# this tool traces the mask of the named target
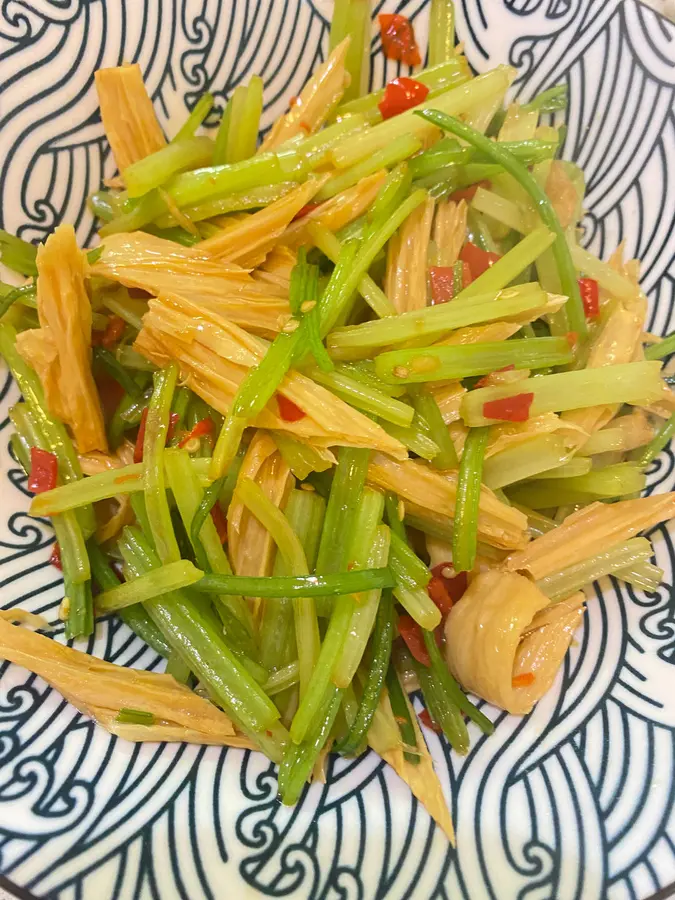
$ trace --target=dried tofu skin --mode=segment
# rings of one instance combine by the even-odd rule
[[[455,838],[451,815],[437,774],[414,711],[407,697],[405,697],[416,738],[416,748],[408,748],[412,753],[416,749],[418,757],[417,765],[405,759],[403,744],[399,743],[395,748],[378,740],[378,732],[374,729],[369,730],[368,739],[369,746],[389,764],[410,789],[435,822],[443,831],[454,846]],[[388,708],[388,714],[393,717],[388,696],[383,690],[380,706],[385,703]]]
[[[146,90],[139,64],[132,64],[111,68],[98,69],[94,75],[103,126],[119,171],[123,172],[129,165],[161,149],[167,144],[154,111],[152,102]]]
[[[395,492],[415,514],[427,518],[442,516],[446,525],[454,513],[457,489],[457,473],[452,471],[441,473],[416,460],[397,461],[377,453],[372,456],[368,470],[368,482],[373,486]],[[523,513],[503,503],[485,486],[481,486],[478,522],[478,541],[503,549],[513,549],[523,547],[527,541],[527,518]]]
[[[257,365],[266,349],[261,341],[216,314],[195,308],[185,300],[175,296],[152,299],[143,321],[143,327],[134,344],[135,349],[160,367],[174,359],[179,365],[184,383],[218,411],[227,414],[235,394],[250,367]],[[408,457],[404,446],[385,432],[379,425],[301,373],[291,370],[280,385],[280,393],[295,403],[306,414],[302,419],[292,422],[285,421],[279,413],[276,399],[272,399],[255,421],[255,425],[262,428],[287,431],[301,439],[310,441],[318,447],[328,447],[336,445],[362,447],[380,450],[400,459]]]
[[[433,233],[433,237],[438,256],[438,265],[445,267],[451,266],[458,260],[461,249],[466,237],[466,225],[468,208],[465,200],[461,200],[457,203],[448,199],[439,202],[436,209]]]
[[[399,313],[427,307],[427,277],[429,246],[435,206],[435,200],[428,195],[426,200],[410,213],[399,230],[396,241],[391,243],[392,251],[388,254],[386,279],[387,295]]]
[[[178,682],[170,675],[112,664],[0,619],[0,657],[27,668],[48,682],[82,712],[95,718],[106,727],[122,708],[132,708],[148,712],[182,734],[186,729],[200,742],[224,744],[236,736],[233,724],[222,711]],[[148,727],[146,740],[157,740],[165,738],[153,737]],[[95,714],[99,711],[105,711],[101,719]]]
[[[550,687],[583,615],[583,594],[577,594],[555,610],[540,589],[527,577],[500,569],[489,569],[476,576],[461,599],[454,604],[446,622],[446,656],[449,668],[463,687],[491,703],[513,714],[526,714]],[[538,620],[537,615],[547,609],[547,616]]]
[[[33,367],[40,378],[49,410],[71,428],[79,452],[86,453],[95,450],[107,452],[107,441],[101,407],[91,368],[91,350],[92,310],[85,286],[88,267],[85,254],[79,250],[72,226],[63,224],[37,250],[37,305],[40,328],[21,332],[17,338],[17,348],[27,363]]]
[[[237,264],[211,259],[201,249],[202,245],[188,248],[171,241],[141,232],[111,234],[105,241],[101,257],[92,268],[93,274],[118,282],[129,288],[139,288],[153,295],[175,294],[193,303],[196,308],[215,312],[246,329],[263,336],[272,337],[281,330],[289,318],[288,292],[270,288],[263,280],[255,278]]]
[[[251,273],[254,280],[265,285],[265,289],[273,295],[288,299],[290,287],[291,272],[297,261],[296,253],[288,247],[281,245],[276,245],[268,255],[262,264]]]
[[[258,520],[239,499],[236,488],[228,512],[228,538],[230,559],[236,575],[259,576],[271,576],[274,559],[275,546],[270,534]],[[255,481],[271,502],[279,508],[284,507],[294,481],[289,468],[281,456],[271,436],[257,431],[246,452],[238,477],[238,484],[244,477]]]
[[[386,170],[382,170],[360,180],[357,184],[323,202],[289,225],[281,239],[283,244],[295,249],[311,241],[307,231],[308,224],[318,225],[332,232],[338,231],[368,211],[373,203],[386,177]]]
[[[298,213],[307,205],[330,176],[325,175],[312,178],[268,206],[256,212],[233,221],[230,225],[211,237],[199,243],[198,248],[200,254],[227,262],[236,263],[246,268],[254,268],[262,264]]]
[[[666,493],[608,504],[596,502],[568,516],[560,526],[535,539],[523,550],[508,557],[505,564],[507,569],[513,572],[526,571],[533,579],[537,580],[594,556],[612,546],[626,541],[639,533],[675,516],[675,493]]]
[[[349,78],[345,68],[345,61],[350,39],[348,37],[335,47],[327,59],[316,71],[307,82],[287,113],[275,122],[260,148],[261,153],[275,149],[297,135],[307,135],[315,132],[324,124],[341,99]]]

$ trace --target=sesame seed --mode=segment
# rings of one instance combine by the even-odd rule
[[[282,330],[285,333],[292,333],[297,329],[299,325],[299,321],[295,319],[290,319],[284,326]]]
[[[70,598],[65,595],[59,607],[59,619],[62,621],[66,621],[69,615],[70,609]]]
[[[398,378],[405,378],[409,375],[409,371],[406,367],[400,366],[395,366],[393,370],[394,376]]]
[[[312,310],[316,305],[316,300],[308,300],[303,302],[300,308],[303,313],[306,313]]]
[[[314,492],[315,490],[314,486],[312,484],[308,483],[302,483],[300,486],[301,489],[308,492]]]
[[[454,577],[455,574],[453,569],[448,566],[444,566],[441,570],[441,575],[445,578],[449,579]]]
[[[403,521],[405,516],[405,505],[402,499],[399,499],[397,507],[397,511],[398,515],[400,521]]]

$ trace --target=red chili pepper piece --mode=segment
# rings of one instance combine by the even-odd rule
[[[293,218],[293,221],[300,219],[304,217],[318,208],[322,204],[315,203],[311,203],[302,207],[299,211]]]
[[[527,672],[516,676],[512,678],[512,687],[515,688],[526,687],[530,686],[534,683],[535,679],[535,675],[531,672]]]
[[[429,655],[425,645],[420,625],[416,622],[408,615],[400,615],[398,618],[398,630],[414,659],[418,662],[428,667],[431,664]]]
[[[599,313],[599,289],[598,282],[590,278],[579,278],[578,283],[586,317],[590,319],[598,318]]]
[[[386,84],[384,98],[377,104],[384,120],[388,119],[416,106],[424,101],[429,91],[427,86],[413,79],[401,76]]]
[[[419,718],[423,725],[431,730],[435,731],[437,733],[442,733],[442,729],[431,717],[427,709],[423,709],[419,714]]]
[[[490,189],[490,182],[486,180],[477,183],[464,188],[458,189],[451,194],[449,198],[452,201],[457,203],[464,199],[468,203],[472,201],[479,187]]]
[[[55,541],[52,547],[51,556],[50,554],[49,563],[61,571],[62,571],[61,552],[59,543]]]
[[[31,469],[27,486],[30,491],[35,494],[41,493],[55,488],[57,484],[58,472],[58,462],[55,454],[33,446],[30,451],[31,455]]]
[[[111,349],[121,338],[124,332],[125,326],[125,321],[120,317],[115,315],[110,318],[105,331],[92,331],[92,346],[102,346],[107,349]]]
[[[438,608],[444,618],[448,615],[452,608],[453,604],[453,600],[446,587],[443,578],[434,575],[427,586],[427,592],[430,598]]]
[[[529,413],[534,397],[534,393],[530,392],[515,395],[491,401],[485,402],[483,406],[483,414],[485,418],[496,419],[504,421],[519,422],[527,421],[529,417]]]
[[[143,410],[134,449],[134,455],[133,457],[134,463],[139,463],[143,461],[143,447],[148,411],[147,407]]]
[[[472,280],[475,280],[501,258],[498,254],[484,250],[471,242],[465,243],[460,252],[459,257],[463,262],[466,262],[471,272]]]
[[[432,300],[432,305],[441,304],[453,299],[454,295],[454,266],[430,266],[430,277]]]
[[[378,19],[380,28],[383,51],[388,59],[399,61],[411,67],[421,65],[421,55],[415,37],[413,25],[408,18],[400,14],[379,14]]]
[[[440,563],[431,569],[433,575],[442,579],[446,589],[454,604],[460,600],[467,589],[468,585],[468,577],[466,572],[462,572],[452,576],[445,575],[444,571],[452,567],[452,563]]]
[[[281,394],[277,394],[277,401],[279,410],[279,414],[282,419],[287,422],[294,422],[303,419],[307,414],[291,400]]]
[[[496,370],[492,373],[490,373],[484,376],[476,383],[475,387],[483,387],[489,385],[489,380],[492,374],[495,374],[495,372],[503,372],[515,370],[515,364],[510,364]]]
[[[192,430],[185,435],[178,444],[178,448],[182,448],[193,439],[212,434],[214,430],[214,424],[212,418],[204,418],[196,423]]]
[[[174,435],[177,426],[181,416],[177,413],[170,413],[166,439],[168,441],[172,439]]]
[[[222,510],[221,506],[217,503],[211,508],[211,517],[216,529],[221,544],[228,542],[227,524],[227,520],[225,515]]]

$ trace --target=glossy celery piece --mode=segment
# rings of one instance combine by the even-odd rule
[[[464,396],[461,406],[461,414],[466,424],[472,427],[487,424],[497,420],[484,417],[483,407],[486,402],[526,393],[534,395],[529,411],[530,418],[545,413],[599,405],[629,402],[655,402],[662,393],[659,362],[653,361],[622,364],[593,369],[577,370],[529,378],[510,385],[481,388],[470,391]]]
[[[411,426],[402,427],[380,418],[379,423],[388,434],[393,437],[418,456],[429,461],[433,461],[440,452],[440,448],[429,435],[426,425],[416,415]]]
[[[597,281],[599,285],[607,291],[612,297],[629,302],[633,301],[640,292],[630,279],[615,270],[607,263],[600,260],[595,256],[579,246],[575,243],[571,243],[569,248],[572,261],[578,272]]]
[[[444,138],[429,149],[419,154],[409,161],[409,168],[412,178],[416,180],[423,178],[447,167],[461,165],[469,162],[471,158],[471,151],[467,148],[461,147],[458,142],[453,139]]]
[[[666,446],[675,433],[675,413],[673,413],[650,442],[640,451],[636,453],[636,461],[639,466],[646,466],[654,460]]]
[[[562,600],[607,574],[616,574],[620,577],[620,569],[630,569],[649,560],[653,552],[650,542],[645,538],[634,538],[588,559],[583,560],[558,572],[537,581],[537,586],[553,601]]]
[[[577,276],[565,233],[549,199],[534,177],[521,162],[496,142],[490,140],[479,132],[443,111],[425,110],[418,114],[428,121],[466,141],[492,161],[502,166],[527,192],[533,201],[545,226],[555,234],[555,241],[551,248],[556,261],[563,293],[569,298],[566,309],[571,329],[581,337],[587,334],[586,318],[577,280]]]
[[[319,454],[311,445],[302,442],[281,431],[275,431],[272,435],[279,451],[297,479],[304,481],[310,473],[326,471],[332,467],[332,463]]]
[[[671,334],[664,337],[663,341],[657,343],[653,343],[646,347],[644,353],[645,358],[649,360],[662,359],[675,353],[675,334]]]
[[[386,679],[386,685],[393,715],[399,728],[401,740],[404,746],[411,749],[404,751],[404,757],[408,763],[419,765],[420,758],[417,748],[417,739],[408,702],[394,665],[390,663]]]
[[[545,509],[553,507],[580,503],[587,504],[596,500],[617,498],[640,492],[645,488],[645,477],[641,470],[629,463],[621,463],[601,469],[594,470],[585,475],[563,479],[542,479],[526,482],[512,488],[508,493],[517,502],[536,509]]]
[[[456,572],[471,571],[474,565],[477,549],[477,532],[481,483],[484,458],[489,432],[488,428],[477,428],[469,431],[465,443],[459,470],[453,532],[453,564]]]
[[[279,716],[278,711],[225,643],[217,619],[208,605],[193,599],[181,590],[172,594],[161,596],[145,604],[145,608],[168,642],[200,680],[206,684],[229,715],[255,733],[271,728]],[[129,569],[136,578],[160,566],[160,561],[140,531],[134,527],[125,527],[119,545]]]
[[[454,4],[453,0],[432,0],[430,12],[428,58],[430,66],[435,66],[451,60],[455,54],[455,23]]]
[[[36,258],[37,252],[37,247],[30,243],[0,228],[0,259],[5,266],[19,274],[27,276],[37,276]]]
[[[519,275],[523,272],[546,250],[551,247],[556,238],[553,232],[546,227],[541,226],[528,234],[512,249],[491,266],[462,292],[462,298],[473,297],[499,290],[506,287]]]
[[[423,388],[411,389],[414,406],[420,420],[426,424],[429,436],[439,449],[438,453],[433,457],[432,462],[435,468],[442,470],[457,468],[458,464],[458,457],[447,426],[444,421],[437,403],[433,395]]]
[[[193,222],[197,223],[207,219],[233,212],[238,212],[256,209],[265,207],[280,199],[297,185],[293,182],[286,181],[276,184],[259,186],[246,190],[227,193],[223,196],[218,196],[192,206],[188,206],[183,209],[183,213]],[[168,228],[176,224],[176,219],[169,213],[165,213],[157,218],[156,223],[160,228]]]
[[[214,97],[209,92],[202,94],[191,111],[186,121],[178,132],[173,140],[176,142],[186,138],[192,137],[208,116],[214,104]]]
[[[547,470],[542,470],[541,477],[548,479],[563,479],[582,476],[588,474],[592,468],[592,463],[589,458],[577,457],[573,457],[565,460],[562,464],[553,467]]]
[[[114,354],[104,348],[99,346],[94,348],[93,355],[94,362],[99,364],[125,391],[125,393],[136,399],[143,394],[142,388],[119,362]]]
[[[301,542],[284,514],[268,497],[256,482],[249,478],[241,478],[238,483],[234,494],[258,520],[270,534],[283,558],[287,567],[292,574],[302,576],[309,574],[307,562]]]
[[[426,99],[468,80],[470,76],[468,67],[462,57],[452,55],[452,58],[415,73],[415,80],[426,85],[430,89]],[[349,121],[356,116],[362,116],[370,124],[374,124],[382,120],[378,105],[386,94],[383,88],[357,99],[342,103],[336,110],[336,115],[345,121]]]
[[[429,668],[415,661],[413,664],[420,686],[424,703],[431,719],[440,729],[447,739],[454,751],[461,755],[465,755],[469,748],[469,738],[467,728],[458,708],[449,698],[443,690],[441,684],[435,679]]]
[[[663,579],[664,575],[664,570],[648,561],[642,561],[638,563],[616,571],[614,575],[629,584],[647,592],[651,592],[656,591]]]
[[[208,136],[176,139],[161,149],[133,163],[124,170],[123,175],[128,195],[131,199],[139,197],[162,185],[172,176],[181,171],[198,168],[209,164],[213,157],[214,143]]]
[[[298,576],[260,577],[207,574],[193,586],[192,590],[202,593],[233,594],[266,598],[303,596],[320,597],[331,597],[362,592],[378,588],[393,587],[393,578],[388,568],[378,568],[351,572],[339,572],[334,574]]]
[[[329,47],[331,51],[349,36],[350,41],[345,60],[345,69],[349,76],[349,80],[343,95],[345,101],[360,97],[368,87],[368,66],[370,46],[371,12],[370,0],[341,0],[333,9],[329,38]]]
[[[358,285],[359,292],[379,318],[397,314],[394,306],[381,289],[370,276],[365,274]],[[340,240],[332,233],[315,223],[310,222],[307,227],[310,235],[315,244],[333,263],[337,263],[341,249]]]
[[[332,177],[316,194],[315,201],[320,202],[327,200],[339,193],[356,184],[363,178],[371,175],[383,169],[392,167],[398,163],[412,156],[422,148],[422,142],[413,135],[403,134],[396,138],[389,144],[353,166],[340,172]]]
[[[122,708],[114,720],[121,724],[151,726],[155,724],[155,717],[152,713],[140,710],[128,708]]]
[[[319,284],[319,266],[307,264],[305,247],[301,247],[298,252],[296,265],[292,268],[289,290],[289,302],[293,315],[299,322],[297,341],[299,345],[305,346],[314,358],[319,369],[323,372],[329,373],[333,371],[334,366],[321,340],[318,302],[320,297]]]
[[[312,380],[327,387],[333,392],[347,400],[350,405],[399,426],[405,427],[411,425],[415,410],[407,404],[353,379],[349,375],[336,371],[328,373],[313,368],[306,371]]]
[[[423,138],[429,135],[430,129],[419,121],[415,115],[415,109],[410,109],[374,126],[367,131],[345,140],[332,149],[331,154],[333,161],[338,168],[346,168],[370,156],[378,150],[389,145],[399,135],[408,133]],[[457,85],[435,97],[433,101],[434,109],[453,115],[459,115],[485,102],[489,102],[502,95],[507,89],[511,80],[511,70],[504,66],[499,66],[486,74]]]
[[[173,527],[167,495],[163,456],[167,437],[170,411],[178,376],[178,369],[174,362],[154,375],[154,389],[149,403],[143,445],[143,478],[146,507],[153,540],[162,563],[177,562],[181,557]]]
[[[36,297],[36,287],[35,283],[30,283],[16,288],[0,283],[0,320],[4,316],[13,305],[17,302],[25,306],[37,308]]]
[[[206,570],[230,576],[232,572],[228,558],[211,517],[207,514],[198,530],[199,540],[198,544],[192,531],[192,526],[205,494],[202,488],[192,460],[186,450],[165,450],[164,464],[168,482],[177,504],[183,523],[192,543],[199,565]],[[219,599],[245,627],[249,634],[253,634],[253,621],[249,607],[243,597],[235,595],[222,595]],[[217,497],[223,489],[221,484],[217,490]]]
[[[263,685],[263,689],[268,696],[272,696],[277,694],[298,683],[299,679],[299,662],[295,660],[282,668],[275,671],[271,674]]]
[[[536,110],[542,112],[552,112],[566,108],[568,103],[568,89],[566,84],[556,85],[536,95],[529,103],[525,104],[523,108],[527,110]]]
[[[561,466],[569,457],[569,452],[562,437],[554,434],[541,434],[503,450],[485,460],[483,471],[483,482],[493,490],[515,483]]]
[[[124,607],[150,600],[160,595],[169,593],[191,585],[200,579],[204,573],[187,560],[180,560],[165,565],[161,568],[157,569],[130,582],[119,584],[97,596],[96,601],[96,608],[99,613],[103,614],[116,611]]]
[[[226,162],[232,164],[251,158],[255,153],[263,106],[263,82],[259,75],[253,75],[245,89],[242,101],[233,105],[232,116],[229,129]],[[235,91],[235,97],[240,90],[239,86]]]
[[[534,369],[567,364],[572,361],[573,355],[568,341],[563,337],[542,337],[464,345],[434,346],[408,350],[395,350],[381,354],[375,358],[376,374],[384,381],[392,383],[417,383],[464,379],[471,376],[491,373],[503,367],[512,365],[518,368]],[[511,392],[516,394],[520,383],[515,382]]]
[[[370,356],[377,348],[395,346],[412,340],[420,341],[424,338],[437,338],[452,330],[465,326],[506,319],[537,309],[546,303],[547,296],[536,284],[515,286],[502,291],[496,296],[494,292],[478,297],[471,298],[469,302],[460,302],[461,295],[454,301],[407,312],[384,319],[336,329],[328,336],[327,345],[333,357],[349,355],[355,358]]]

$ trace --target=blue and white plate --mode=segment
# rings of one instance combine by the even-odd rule
[[[277,803],[275,768],[260,754],[208,747],[125,743],[95,726],[40,680],[16,665],[2,665],[0,682],[0,885],[17,896],[79,900],[276,897],[442,900],[627,900],[666,896],[675,878],[675,610],[673,537],[662,527],[654,532],[657,562],[667,573],[659,592],[647,596],[606,580],[589,592],[587,619],[553,688],[526,719],[502,715],[490,739],[475,735],[471,754],[460,760],[434,734],[428,737],[444,790],[450,800],[458,837],[455,851],[401,782],[372,752],[354,761],[330,760],[328,783],[311,787],[293,810]],[[163,125],[173,134],[187,107],[208,87],[220,100],[254,72],[265,80],[265,124],[271,124],[326,52],[329,0],[4,0],[0,4],[0,209],[4,228],[41,241],[62,218],[74,224],[84,245],[94,232],[84,199],[114,170],[98,116],[92,75],[97,67],[138,60]],[[605,256],[623,239],[628,254],[642,259],[643,285],[651,300],[650,331],[672,331],[675,266],[675,26],[660,12],[668,3],[609,0],[457,0],[458,33],[471,64],[480,71],[506,61],[520,69],[515,91],[524,100],[555,83],[568,83],[570,100],[565,155],[583,166],[588,187],[584,243]],[[8,408],[18,398],[15,387],[4,373],[0,379],[0,597],[3,607],[26,607],[56,622],[63,583],[48,562],[53,535],[48,523],[29,518],[25,479],[8,453]],[[87,650],[119,664],[158,669],[160,660],[120,623],[100,624]],[[421,43],[426,43],[427,0],[394,0],[376,6],[413,17]],[[652,466],[650,490],[674,489],[674,458],[669,450]],[[396,73],[373,38],[373,83],[379,85]]]

